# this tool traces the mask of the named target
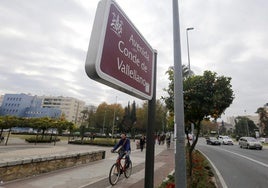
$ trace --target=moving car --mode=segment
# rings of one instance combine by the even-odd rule
[[[233,140],[228,136],[219,136],[219,142],[220,140],[221,144],[228,145],[234,145]]]
[[[260,141],[262,144],[267,143],[268,143],[268,138],[261,137],[256,140]]]
[[[254,149],[258,149],[262,150],[262,145],[259,141],[252,137],[241,137],[239,140],[239,144],[240,148]]]
[[[221,142],[215,137],[209,137],[210,138],[207,138],[206,142],[208,143],[206,144],[215,145],[221,145]]]

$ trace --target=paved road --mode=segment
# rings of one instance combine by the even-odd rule
[[[110,187],[108,180],[108,176],[111,165],[115,162],[117,155],[110,153],[111,147],[106,147],[73,145],[62,143],[55,146],[46,144],[28,145],[20,145],[0,146],[0,160],[8,160],[13,157],[18,159],[32,155],[46,155],[59,152],[80,151],[88,151],[105,150],[107,155],[104,160],[94,162],[89,164],[71,168],[64,169],[30,178],[23,180],[6,183],[0,185],[0,188],[12,188],[16,187],[23,188],[67,188]],[[170,159],[174,158],[174,149],[167,150],[165,145],[155,145],[155,156],[156,154],[155,163],[155,185],[161,183],[164,178],[171,172],[174,167],[174,161]],[[144,182],[145,151],[136,150],[134,149],[131,154],[131,158],[133,162],[133,173],[129,179],[122,178],[115,187],[141,187]],[[132,148],[135,148],[135,142],[132,141]],[[159,169],[162,172],[158,172]]]
[[[242,149],[236,144],[233,146],[228,146],[224,145],[220,146],[216,146],[206,145],[204,139],[200,139],[199,144],[198,142],[197,148],[203,152],[211,161],[215,166],[220,174],[220,176],[222,179],[222,183],[224,187],[233,188],[241,187],[246,188],[268,188],[268,151],[267,147],[262,150],[254,150]]]

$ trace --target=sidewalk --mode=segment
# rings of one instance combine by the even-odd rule
[[[154,181],[154,187],[158,187],[168,175],[170,173],[174,170],[175,166],[174,153],[174,149],[172,148],[168,149],[168,150],[166,149],[164,150],[155,157],[155,162]],[[141,180],[128,186],[130,188],[140,188],[144,187],[144,179]],[[160,168],[159,166],[160,164]],[[123,185],[122,187],[124,187]]]
[[[75,167],[52,172],[23,180],[19,180],[14,182],[0,183],[0,188],[9,188],[13,187],[28,188],[67,188],[106,187],[110,187],[108,180],[108,174],[111,166],[114,162],[116,158],[115,154],[110,153],[110,147],[103,147],[83,145],[73,145],[65,143],[59,143],[55,145],[49,144],[39,144],[35,145],[31,144],[20,144],[18,145],[14,144],[6,146],[0,145],[0,162],[5,161],[25,158],[36,155],[43,156],[54,155],[58,153],[82,152],[87,151],[106,150],[106,156],[104,160],[99,161]],[[174,151],[172,148],[168,150],[166,149],[166,145],[155,145],[154,182],[154,187],[158,187],[167,176],[174,168],[175,163],[174,160]],[[142,153],[140,150],[136,150],[135,142],[132,141],[132,150],[131,158],[133,162],[133,172],[130,178],[126,179],[121,177],[119,182],[115,187],[125,187],[140,188],[144,187],[145,157],[146,149]]]

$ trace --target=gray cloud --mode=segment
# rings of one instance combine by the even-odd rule
[[[26,1],[14,0],[3,0],[0,5],[0,94],[9,93],[30,93],[40,95],[58,95],[76,97],[89,103],[97,105],[104,101],[114,103],[117,96],[117,102],[126,105],[128,101],[135,101],[139,104],[141,100],[118,91],[96,82],[88,78],[84,68],[89,40],[97,6],[99,0],[30,0]],[[268,57],[267,52],[268,46],[268,15],[267,11],[268,3],[264,0],[253,1],[249,0],[241,0],[233,1],[229,0],[221,1],[207,0],[209,1],[179,1],[180,9],[181,50],[183,64],[188,64],[186,42],[186,27],[192,27],[196,28],[189,32],[191,67],[196,74],[201,74],[206,70],[212,70],[221,75],[232,77],[232,83],[236,98],[230,108],[226,110],[226,116],[244,114],[244,109],[251,115],[260,107],[267,102],[268,88],[264,85],[267,79]],[[158,53],[157,72],[157,98],[167,94],[162,90],[168,86],[168,78],[165,74],[169,66],[173,66],[173,39],[172,2],[148,0],[144,1],[124,0],[117,0],[117,2],[126,13],[140,32]]]

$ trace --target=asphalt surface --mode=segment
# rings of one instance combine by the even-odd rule
[[[216,146],[206,145],[205,142],[200,139],[199,143],[196,147],[202,152],[210,159],[211,163],[215,166],[214,169],[216,169],[221,180],[221,184],[223,187],[234,188],[240,187],[247,188],[266,188],[268,184],[268,148],[264,145],[263,150],[243,149],[240,148],[236,142],[235,145],[226,145]]]
[[[28,144],[21,140],[10,140],[10,143],[6,146],[2,143],[0,146],[0,162],[6,162],[10,160],[18,160],[36,155],[43,156],[54,155],[58,153],[68,153],[76,151],[79,152],[103,150],[106,150],[106,158],[102,160],[83,165],[65,169],[63,169],[40,175],[21,180],[18,180],[10,182],[0,182],[0,188],[13,188],[15,187],[24,188],[90,188],[111,187],[108,178],[109,171],[117,156],[111,152],[110,154],[111,147],[103,147],[83,145],[72,145],[65,142],[55,144]],[[134,141],[131,141],[132,147],[131,159],[133,163],[133,168],[132,175],[127,179],[121,176],[119,181],[115,187],[129,187],[136,188],[144,187],[145,163],[145,159],[146,149],[142,152],[136,148]],[[155,148],[154,179],[154,187],[158,187],[167,176],[171,172],[174,170],[174,148],[167,149],[165,145],[157,145],[156,143]]]

